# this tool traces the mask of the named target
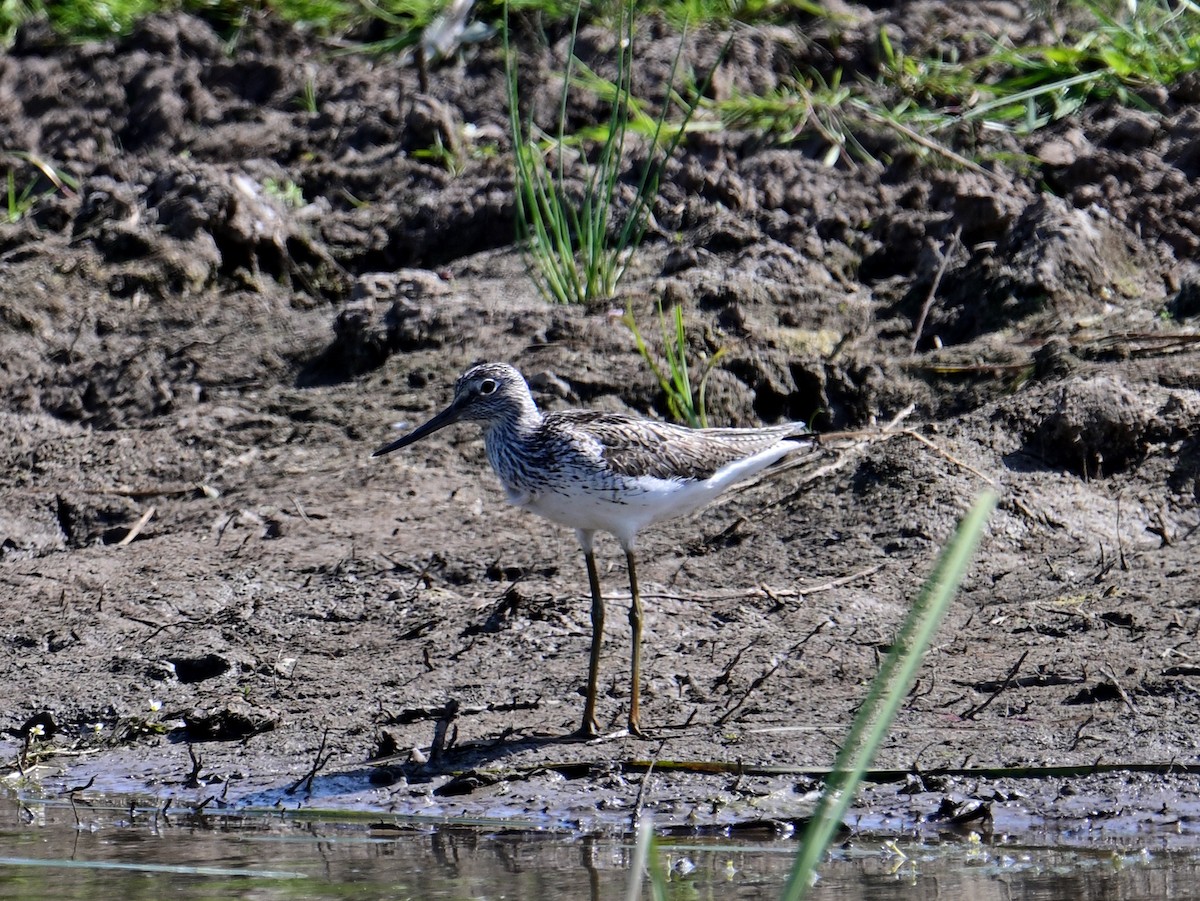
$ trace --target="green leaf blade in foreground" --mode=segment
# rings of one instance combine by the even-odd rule
[[[784,901],[798,901],[806,897],[813,884],[817,868],[853,800],[864,773],[871,763],[906,695],[925,652],[963,576],[997,500],[995,493],[988,490],[978,498],[941,555],[933,572],[926,582],[855,719],[807,829],[783,895]]]

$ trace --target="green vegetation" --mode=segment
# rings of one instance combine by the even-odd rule
[[[1124,104],[1145,106],[1140,92],[1149,87],[1169,84],[1200,67],[1200,5],[1194,0],[1068,0],[1049,10],[1063,39],[1047,45],[1017,46],[997,41],[990,50],[973,57],[915,55],[894,44],[885,29],[880,32],[876,67],[851,73],[812,70],[796,73],[790,82],[764,95],[740,94],[704,103],[704,110],[726,126],[759,131],[776,141],[815,140],[828,144],[827,162],[846,156],[869,160],[864,134],[882,129],[910,145],[934,152],[955,127],[1032,130],[1096,100],[1113,99]],[[397,52],[419,45],[428,28],[460,11],[447,0],[257,0],[251,3],[209,0],[0,0],[0,44],[9,43],[22,20],[42,15],[67,40],[98,39],[128,33],[139,18],[156,11],[183,10],[206,18],[233,33],[253,14],[273,15],[321,33],[348,37],[382,32],[385,36],[359,48],[380,53]],[[734,20],[793,22],[800,16],[824,18],[835,37],[840,19],[814,0],[769,3],[764,0],[643,0],[635,6],[639,17],[660,14],[675,23],[724,25]],[[475,21],[454,33],[458,42],[488,38],[510,12],[538,16],[542,26],[568,23],[581,12],[569,0],[481,0],[468,13]],[[626,80],[609,86],[573,62],[568,79],[576,89],[619,97],[628,123],[610,122],[645,134],[663,126],[643,114]],[[625,5],[604,3],[585,8],[583,19],[615,23],[616,32],[628,35]],[[314,110],[316,98],[300,96],[300,105]],[[587,135],[563,135],[563,141],[579,143]]]
[[[186,8],[188,3],[165,3],[160,0],[64,0],[58,3],[45,0],[0,0],[0,35],[6,45],[10,43],[17,27],[28,18],[45,17],[60,34],[71,40],[99,39],[127,33],[140,18],[165,8]]]
[[[663,166],[679,144],[698,102],[683,102],[683,118],[667,132],[666,119],[671,103],[664,104],[657,118],[649,117],[632,95],[634,47],[634,9],[632,3],[621,2],[615,29],[616,82],[601,79],[575,56],[575,39],[579,30],[582,2],[577,6],[572,24],[554,137],[547,139],[531,118],[522,119],[516,55],[510,44],[509,16],[506,9],[503,32],[506,57],[514,172],[517,233],[530,259],[530,275],[548,300],[565,303],[582,303],[612,296],[643,236]],[[568,135],[566,130],[571,89],[581,88],[599,95],[610,109],[608,123],[594,134],[598,142]],[[623,212],[624,223],[616,224],[617,198],[626,161],[626,137],[631,128],[647,136],[650,149],[631,202]],[[683,43],[681,37],[667,85],[674,85]],[[654,159],[654,149],[664,147],[661,158]]]
[[[16,169],[9,167],[5,179],[5,206],[3,215],[11,225],[25,218],[42,199],[58,191],[69,195],[78,189],[78,181],[66,172],[57,168],[35,153],[27,151],[1,150],[3,156],[21,161],[29,168],[40,174],[24,175],[19,183]]]
[[[303,85],[295,100],[296,106],[303,111],[311,114],[315,114],[319,112],[320,108],[316,85],[315,78],[310,74],[305,80]]]
[[[306,203],[302,189],[299,185],[289,179],[281,181],[271,178],[265,178],[262,184],[263,189],[266,194],[277,199],[286,206],[295,209],[303,207]]]
[[[224,29],[237,29],[250,14],[261,12],[328,34],[347,34],[378,20],[400,32],[419,32],[447,5],[445,0],[377,0],[371,3],[352,0],[261,0],[245,3],[228,0],[0,0],[0,34],[9,42],[17,25],[28,18],[45,17],[56,30],[70,40],[92,40],[127,34],[139,20],[152,13],[180,10],[206,18]]]
[[[674,308],[670,323],[659,301],[658,313],[662,336],[663,355],[666,365],[661,365],[646,343],[636,321],[632,308],[628,308],[621,321],[632,333],[639,354],[658,381],[667,400],[669,412],[674,420],[694,428],[708,427],[705,394],[707,381],[712,369],[725,352],[724,347],[710,357],[701,357],[698,363],[697,390],[693,391],[690,373],[692,366],[685,332],[683,310],[679,305]]]
[[[1136,92],[1147,87],[1169,84],[1200,67],[1200,7],[1189,1],[1173,5],[1161,0],[1128,4],[1102,3],[1097,0],[1076,0],[1075,8],[1092,19],[1092,25],[1057,44],[1016,47],[998,46],[990,53],[969,62],[911,58],[892,47],[885,34],[881,35],[883,66],[879,79],[916,102],[939,109],[946,120],[985,121],[992,125],[1030,131],[1071,113],[1090,101],[1114,98],[1124,104],[1145,105]]]
[[[879,69],[846,82],[842,72],[797,74],[789,83],[765,95],[736,94],[712,105],[725,126],[761,132],[783,142],[815,139],[827,145],[824,161],[830,165],[845,155],[861,161],[876,162],[864,145],[863,136],[882,131],[923,153],[964,167],[974,164],[945,145],[944,136],[964,127],[1027,133],[1074,112],[1089,102],[1112,99],[1127,105],[1146,107],[1138,91],[1172,82],[1200,68],[1200,6],[1193,2],[1103,3],[1092,0],[1063,4],[1072,21],[1089,23],[1063,29],[1063,42],[1052,45],[1012,46],[997,43],[990,52],[969,60],[909,56],[893,45],[886,30],[879,32]]]
[[[32,208],[36,203],[40,195],[35,195],[36,181],[31,181],[21,189],[17,188],[14,171],[10,169],[7,174],[6,207],[6,215],[8,223],[15,223],[21,220]]]
[[[912,607],[854,719],[847,738],[836,759],[813,816],[801,839],[801,846],[784,893],[784,901],[798,901],[807,896],[815,880],[817,868],[836,835],[864,777],[912,685],[917,670],[949,604],[956,592],[998,498],[989,490],[977,499],[939,558]]]

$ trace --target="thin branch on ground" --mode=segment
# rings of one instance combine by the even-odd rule
[[[881,562],[851,574],[807,587],[792,589],[781,589],[764,584],[746,588],[694,593],[683,595],[664,593],[642,593],[643,599],[683,602],[762,598],[773,601],[801,599],[813,594],[829,591],[874,574],[887,566],[887,562]],[[612,593],[603,596],[606,601],[627,600],[628,594]]]
[[[139,519],[122,539],[116,543],[115,547],[124,547],[130,544],[142,531],[156,512],[156,506],[149,506]]]
[[[306,794],[311,794],[314,777],[329,763],[333,756],[333,751],[325,755],[325,750],[330,729],[326,727],[323,732],[321,742],[314,758],[313,764],[307,774],[285,789],[285,794],[292,795],[303,786]]]
[[[794,655],[810,640],[822,631],[828,623],[827,619],[819,623],[802,638],[781,655],[762,673],[750,684],[742,695],[733,706],[728,708],[715,722],[715,726],[722,726],[736,713],[741,709],[752,694],[758,689],[787,662],[794,659]]]
[[[973,719],[1001,695],[1013,686],[1015,677],[1029,654],[1028,649],[1019,656],[997,688],[983,701],[960,714],[960,718],[966,720]]]
[[[997,483],[993,479],[977,469],[962,461],[930,440],[912,430],[904,430],[901,434],[921,442],[953,464],[975,475],[983,480],[991,487],[997,487]]]
[[[911,353],[916,353],[928,315],[936,299],[936,295],[950,262],[961,243],[962,226],[959,225],[944,246],[939,250],[934,251],[939,255],[939,266],[935,274],[913,330],[913,335],[910,347]]]
[[[637,792],[631,822],[631,829],[636,832],[643,815],[646,791],[654,769],[668,740],[663,739],[659,744],[650,760],[650,764],[645,771]]]
[[[752,694],[759,688],[787,662],[788,658],[784,656],[778,659],[752,682],[733,706],[729,708],[715,720],[715,726],[723,726],[736,713],[742,708]]]

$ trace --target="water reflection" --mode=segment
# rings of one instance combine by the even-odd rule
[[[305,821],[283,815],[254,817],[164,817],[156,812],[71,807],[0,798],[0,898],[27,901],[178,899],[433,899],[492,898],[533,899],[622,899],[633,845],[617,838],[519,830],[388,822]],[[1200,864],[1193,852],[1041,849],[965,841],[941,845],[896,844],[863,838],[840,850],[825,869],[816,897],[824,899],[963,899],[967,901],[1022,899],[1179,899],[1195,897]],[[791,864],[795,841],[738,842],[670,839],[660,849],[670,877],[668,899],[778,898]]]

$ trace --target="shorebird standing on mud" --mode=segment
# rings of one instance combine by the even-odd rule
[[[440,413],[411,432],[377,449],[372,456],[381,456],[411,444],[456,421],[476,421],[482,426],[487,456],[513,504],[574,529],[584,553],[592,601],[592,634],[586,700],[579,735],[593,737],[599,732],[595,713],[605,612],[593,549],[594,532],[605,531],[615,536],[626,554],[631,594],[629,620],[632,630],[631,684],[628,723],[630,733],[641,736],[639,715],[642,609],[635,564],[635,538],[649,524],[696,511],[738,481],[751,476],[798,448],[812,446],[817,439],[800,423],[745,429],[719,428],[693,429],[616,414],[588,411],[540,412],[521,373],[505,363],[484,363],[470,369],[457,379],[453,401]]]

